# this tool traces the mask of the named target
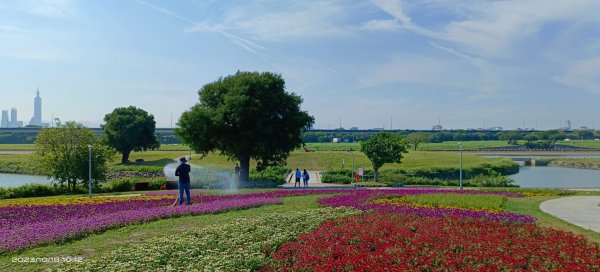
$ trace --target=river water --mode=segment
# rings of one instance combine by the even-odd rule
[[[17,174],[12,174],[0,173],[0,187],[4,187],[6,188],[11,187],[15,187],[20,186],[26,184],[51,184],[51,180],[44,176],[21,175]]]
[[[523,188],[600,188],[600,170],[581,169],[557,167],[539,166],[524,166],[523,160],[534,158],[539,159],[562,158],[582,159],[583,158],[600,158],[599,154],[584,154],[582,155],[553,155],[549,156],[533,155],[499,156],[484,156],[487,157],[506,157],[514,160],[521,165],[519,173],[509,176],[516,182],[513,182]]]
[[[579,169],[571,168],[539,166],[535,167],[521,167],[519,173],[514,175],[508,176],[515,181],[514,184],[516,184],[523,188],[589,188],[600,188],[600,170]]]

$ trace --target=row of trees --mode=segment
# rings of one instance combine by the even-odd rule
[[[117,152],[122,154],[122,163],[127,163],[131,151],[144,151],[160,147],[154,133],[155,129],[154,117],[143,110],[132,106],[124,108],[118,108],[104,117],[105,124],[101,126],[106,134],[98,140],[92,130],[74,122],[68,122],[55,128],[46,128],[41,130],[35,142],[34,158],[43,171],[51,178],[55,180],[61,185],[66,185],[71,192],[80,184],[86,183],[89,173],[89,166],[91,165],[93,186],[97,186],[101,182],[105,181],[108,168],[107,164]]]
[[[240,181],[249,181],[250,159],[258,161],[257,170],[263,170],[270,166],[285,165],[289,153],[302,145],[302,132],[314,124],[314,118],[300,108],[302,97],[285,91],[285,83],[281,75],[270,73],[238,72],[235,74],[205,85],[199,90],[200,102],[182,115],[175,130],[176,136],[198,154],[206,155],[212,152],[218,152],[240,163]],[[106,162],[117,152],[122,153],[121,162],[127,164],[131,151],[143,151],[160,147],[155,135],[155,124],[154,117],[143,110],[131,106],[126,108],[118,108],[105,116],[102,127],[105,133],[101,139],[96,139],[92,131],[74,122],[68,122],[60,127],[43,129],[37,139],[35,157],[51,178],[61,183],[73,188],[87,179],[89,159],[87,158],[89,145],[93,148],[92,169],[93,179],[96,184],[105,180]]]

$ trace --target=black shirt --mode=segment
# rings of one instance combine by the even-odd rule
[[[175,173],[176,176],[179,176],[179,181],[183,183],[188,183],[190,182],[190,178],[189,174],[191,170],[191,169],[190,165],[183,163],[179,165],[176,170]]]

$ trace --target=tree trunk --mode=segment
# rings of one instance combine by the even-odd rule
[[[242,182],[248,182],[249,180],[249,172],[250,162],[250,158],[249,156],[239,157],[240,168],[240,172],[239,181]]]
[[[379,175],[378,170],[380,168],[375,168],[374,166],[374,181],[377,182],[378,180]]]
[[[129,158],[131,151],[132,150],[127,150],[122,153],[122,162],[120,163],[125,164],[129,163]]]

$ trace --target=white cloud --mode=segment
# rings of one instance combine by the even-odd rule
[[[43,16],[54,17],[63,17],[73,15],[75,12],[75,8],[70,0],[22,0],[20,3],[22,8],[28,12],[34,14]]]
[[[373,30],[379,26],[379,30],[407,29],[421,35],[440,40],[449,41],[478,51],[483,54],[502,55],[507,51],[511,50],[514,45],[525,38],[534,37],[545,24],[555,22],[575,22],[586,20],[598,22],[599,18],[596,14],[600,7],[600,2],[595,0],[561,1],[531,0],[483,1],[479,2],[465,1],[454,1],[446,2],[440,1],[418,2],[407,8],[404,2],[400,0],[372,0],[371,2],[392,17],[396,23],[395,28],[389,20],[384,23],[374,20],[368,21],[362,28]],[[455,14],[456,18],[445,22],[441,27],[429,28],[417,24],[410,16],[408,9],[418,11],[432,7],[444,9],[445,14]]]
[[[201,25],[188,29],[188,31],[205,31],[210,28],[218,28],[223,30],[240,32],[249,35],[252,39],[266,41],[283,41],[317,37],[347,36],[352,34],[351,30],[343,25],[343,21],[350,14],[346,11],[350,8],[340,2],[328,1],[291,1],[279,6],[273,2],[269,5],[258,2],[243,4],[232,7],[224,11],[218,22],[205,22]]]
[[[595,57],[595,58],[578,61],[568,67],[562,76],[558,76],[554,77],[555,80],[565,85],[582,89],[588,92],[596,94],[600,94],[600,76],[597,71],[600,71],[600,57]]]

